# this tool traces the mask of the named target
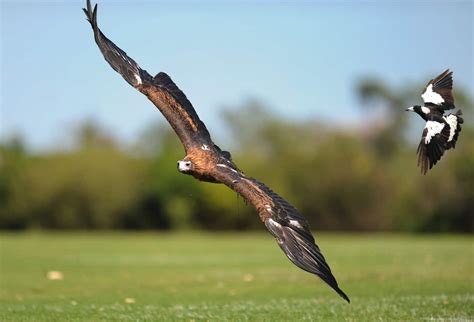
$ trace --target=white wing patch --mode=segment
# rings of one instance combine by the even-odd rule
[[[424,93],[421,96],[424,102],[427,103],[432,103],[438,105],[440,105],[445,102],[441,95],[433,91],[433,86],[431,83],[426,89]]]
[[[291,226],[297,227],[298,228],[303,229],[302,225],[296,220],[290,220],[289,222]]]
[[[269,220],[268,218],[268,220],[272,225],[281,229],[282,225],[281,227],[281,224],[280,224],[274,220],[270,218]]]
[[[138,74],[134,74],[135,78],[137,81],[138,85],[142,84],[142,81],[139,75]]]
[[[277,242],[280,246],[283,245],[284,241],[279,235],[281,235],[281,231],[283,230],[283,226],[271,218],[270,218],[265,221],[265,224],[269,230],[275,238]],[[285,253],[290,260],[292,260],[291,259],[285,250]],[[279,230],[280,232],[280,233],[275,231],[275,230]]]
[[[444,116],[443,117],[446,121],[448,124],[450,128],[450,134],[448,140],[448,142],[452,141],[456,131],[458,122],[456,116],[451,114],[452,115]]]
[[[426,124],[425,128],[427,129],[427,133],[425,139],[425,144],[429,144],[432,138],[437,134],[441,133],[441,132],[443,129],[445,124],[434,121],[428,121]]]
[[[234,169],[224,164],[216,164],[216,166],[226,168],[236,173],[237,173],[239,172]]]

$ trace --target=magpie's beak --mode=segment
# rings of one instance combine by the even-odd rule
[[[414,109],[413,107],[408,107],[410,108],[406,108],[405,111],[412,111],[413,113]]]

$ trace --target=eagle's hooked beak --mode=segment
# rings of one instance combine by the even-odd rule
[[[414,107],[412,106],[413,107],[406,108],[405,111],[412,111],[413,112],[414,111]]]

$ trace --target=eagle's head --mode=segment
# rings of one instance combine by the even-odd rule
[[[194,168],[193,163],[189,160],[180,160],[178,161],[177,162],[177,168],[179,172],[187,174],[191,174]]]

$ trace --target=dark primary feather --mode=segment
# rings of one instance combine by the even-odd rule
[[[443,111],[455,108],[454,103],[454,98],[452,94],[453,80],[452,76],[453,72],[448,69],[433,79],[430,80],[426,86],[423,92],[423,94],[431,83],[432,85],[432,90],[437,93],[443,98],[444,102],[441,104],[435,104],[431,102],[425,102],[426,105],[433,107],[437,109],[442,113]]]
[[[111,67],[116,71],[131,85],[135,87],[142,83],[151,79],[151,76],[145,71],[140,68],[138,64],[123,51],[105,36],[98,27],[97,22],[97,3],[92,10],[90,0],[87,0],[87,9],[83,8],[83,10],[87,17],[87,19],[90,23],[94,32],[94,37],[96,42],[104,57]]]
[[[347,295],[340,289],[336,280],[332,273],[330,268],[315,241],[311,233],[309,225],[305,217],[298,212],[298,210],[264,184],[252,178],[246,177],[237,172],[229,171],[229,169],[221,168],[222,173],[219,177],[219,180],[244,197],[245,200],[250,203],[256,208],[261,219],[269,231],[276,239],[280,247],[289,259],[293,263],[300,268],[318,276],[331,287],[343,298],[348,302],[350,301]]]
[[[453,72],[448,69],[430,81],[429,83],[433,84],[433,90],[446,89],[452,89],[453,81],[452,76]]]
[[[449,127],[446,123],[444,127],[440,133],[433,136],[428,144],[425,144],[425,139],[428,133],[428,129],[426,128],[424,129],[421,140],[417,149],[418,159],[418,166],[420,166],[422,174],[426,174],[426,172],[430,169],[440,160],[443,155],[446,148],[447,141],[449,137]]]
[[[265,225],[270,232],[276,239],[280,247],[286,255],[295,265],[304,270],[318,276],[331,287],[344,299],[348,302],[350,302],[349,298],[339,287],[337,282],[323,256],[319,248],[315,243],[313,238],[307,238],[307,234],[311,232],[303,232],[291,226],[279,223],[276,226],[270,219],[266,219]]]
[[[207,129],[203,123],[199,118],[192,105],[185,95],[171,79],[167,74],[160,72],[154,77],[144,70],[131,58],[121,49],[117,46],[104,35],[99,28],[97,22],[97,5],[92,8],[90,0],[87,0],[87,9],[83,9],[93,29],[95,40],[105,59],[116,72],[117,72],[131,85],[147,96],[158,108],[166,118],[177,134],[184,146],[186,151],[191,147],[206,144],[209,146],[214,146]]]
[[[254,180],[254,182],[274,203],[270,212],[270,218],[265,219],[265,225],[267,228],[276,239],[280,247],[291,261],[300,268],[306,271],[317,275],[330,286],[342,297],[348,302],[350,301],[347,295],[340,289],[336,280],[332,273],[330,268],[316,243],[311,233],[309,225],[305,217],[300,214],[294,207],[264,184]],[[269,212],[264,207],[263,212]]]

